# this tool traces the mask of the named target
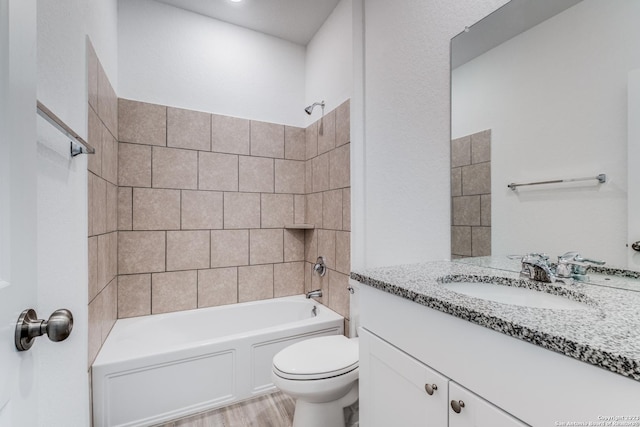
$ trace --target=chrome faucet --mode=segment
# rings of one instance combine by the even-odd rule
[[[604,265],[605,261],[590,259],[582,257],[578,252],[572,251],[558,257],[558,264],[556,270],[557,277],[568,278],[572,278],[578,281],[588,281],[589,277],[587,274],[588,269],[593,265]]]
[[[314,264],[313,269],[314,274],[318,274],[319,276],[323,277],[326,273],[327,268],[325,262],[324,257],[320,256],[317,259],[316,263]]]
[[[556,282],[556,278],[548,263],[549,258],[546,254],[540,253],[530,253],[521,258],[521,268],[520,277],[528,279],[550,283]]]
[[[322,290],[320,289],[315,289],[317,290],[313,290],[307,293],[306,294],[306,298],[309,299],[313,297],[322,297],[323,295]]]

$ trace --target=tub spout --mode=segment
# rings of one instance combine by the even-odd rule
[[[316,289],[318,290],[313,290],[309,292],[306,294],[306,298],[309,299],[313,297],[322,297],[323,294],[321,289]]]

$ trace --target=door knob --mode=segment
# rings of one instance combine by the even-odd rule
[[[455,401],[456,400],[451,400],[450,405],[451,403],[451,407],[455,413],[460,413],[462,409],[463,408],[465,407],[465,403],[461,400]]]
[[[425,391],[426,391],[428,395],[433,395],[434,391],[436,391],[438,388],[436,384],[425,384]]]
[[[22,312],[16,325],[15,336],[15,345],[18,351],[25,351],[30,349],[36,338],[42,335],[47,334],[50,340],[56,342],[65,340],[71,333],[73,326],[73,317],[71,312],[66,309],[60,309],[53,312],[48,320],[38,319],[35,310],[31,309],[27,309]]]

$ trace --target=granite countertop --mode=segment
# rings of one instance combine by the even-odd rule
[[[351,278],[364,284],[413,301],[425,306],[566,355],[628,377],[640,382],[640,292],[584,283],[571,284],[535,282],[519,278],[519,273],[512,270],[513,261],[505,262],[487,258],[474,262],[442,261],[368,269],[351,272]],[[506,304],[470,297],[444,288],[440,283],[447,281],[490,281],[514,286],[531,288],[566,297],[584,303],[584,309],[573,310],[536,308]]]

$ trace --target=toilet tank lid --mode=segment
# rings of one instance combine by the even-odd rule
[[[336,335],[309,339],[294,344],[282,350],[273,357],[273,364],[276,369],[284,373],[296,375],[312,375],[338,372],[350,368],[357,367],[359,356],[357,340],[351,340],[342,335]]]

